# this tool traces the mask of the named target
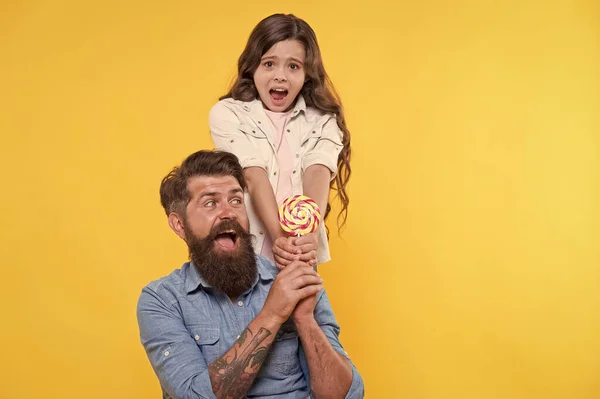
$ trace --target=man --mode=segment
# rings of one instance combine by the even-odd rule
[[[319,275],[306,263],[296,260],[280,271],[267,259],[254,254],[244,202],[245,183],[242,169],[236,157],[230,153],[213,151],[200,151],[193,154],[164,178],[160,188],[161,202],[168,216],[169,227],[188,245],[191,260],[168,276],[151,283],[142,290],[137,311],[142,343],[161,384],[165,398],[324,398],[361,398],[365,395],[362,379],[344,351],[338,339],[339,330]]]

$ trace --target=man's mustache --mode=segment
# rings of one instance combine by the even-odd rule
[[[209,233],[208,238],[212,240],[216,239],[218,235],[226,233],[233,231],[237,237],[243,238],[249,236],[249,233],[241,226],[237,220],[233,219],[227,219],[213,227]]]

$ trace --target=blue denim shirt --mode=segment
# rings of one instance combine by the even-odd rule
[[[167,276],[151,283],[143,288],[138,304],[137,313],[141,339],[152,366],[159,379],[164,395],[179,399],[190,398],[215,398],[208,373],[208,365],[228,351],[237,338],[262,309],[278,269],[267,258],[257,255],[258,276],[253,286],[239,297],[235,304],[224,294],[215,291],[206,283],[192,264],[188,262]],[[310,397],[309,374],[307,362],[294,323],[289,319],[277,333],[268,355],[251,387],[246,394],[247,398],[267,398],[305,399]],[[336,321],[325,291],[321,289],[315,309],[315,318],[335,350],[349,359],[338,339],[340,328]],[[362,379],[356,368],[352,364],[352,384],[346,396],[347,399],[364,398],[364,387]]]

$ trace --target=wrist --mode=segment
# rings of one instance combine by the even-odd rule
[[[277,331],[285,321],[286,319],[274,314],[267,310],[268,309],[263,308],[257,316],[257,319],[260,319],[260,324],[271,331]]]
[[[309,327],[317,325],[316,321],[314,317],[314,313],[309,313],[311,314],[299,315],[292,315],[292,319],[297,328],[304,327]]]
[[[271,232],[270,233],[272,241],[274,242],[279,238],[287,238],[289,235],[279,226]]]

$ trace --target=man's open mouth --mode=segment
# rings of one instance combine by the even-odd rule
[[[227,230],[216,235],[214,240],[220,246],[228,250],[236,249],[238,242],[238,237],[237,233],[233,230]]]

